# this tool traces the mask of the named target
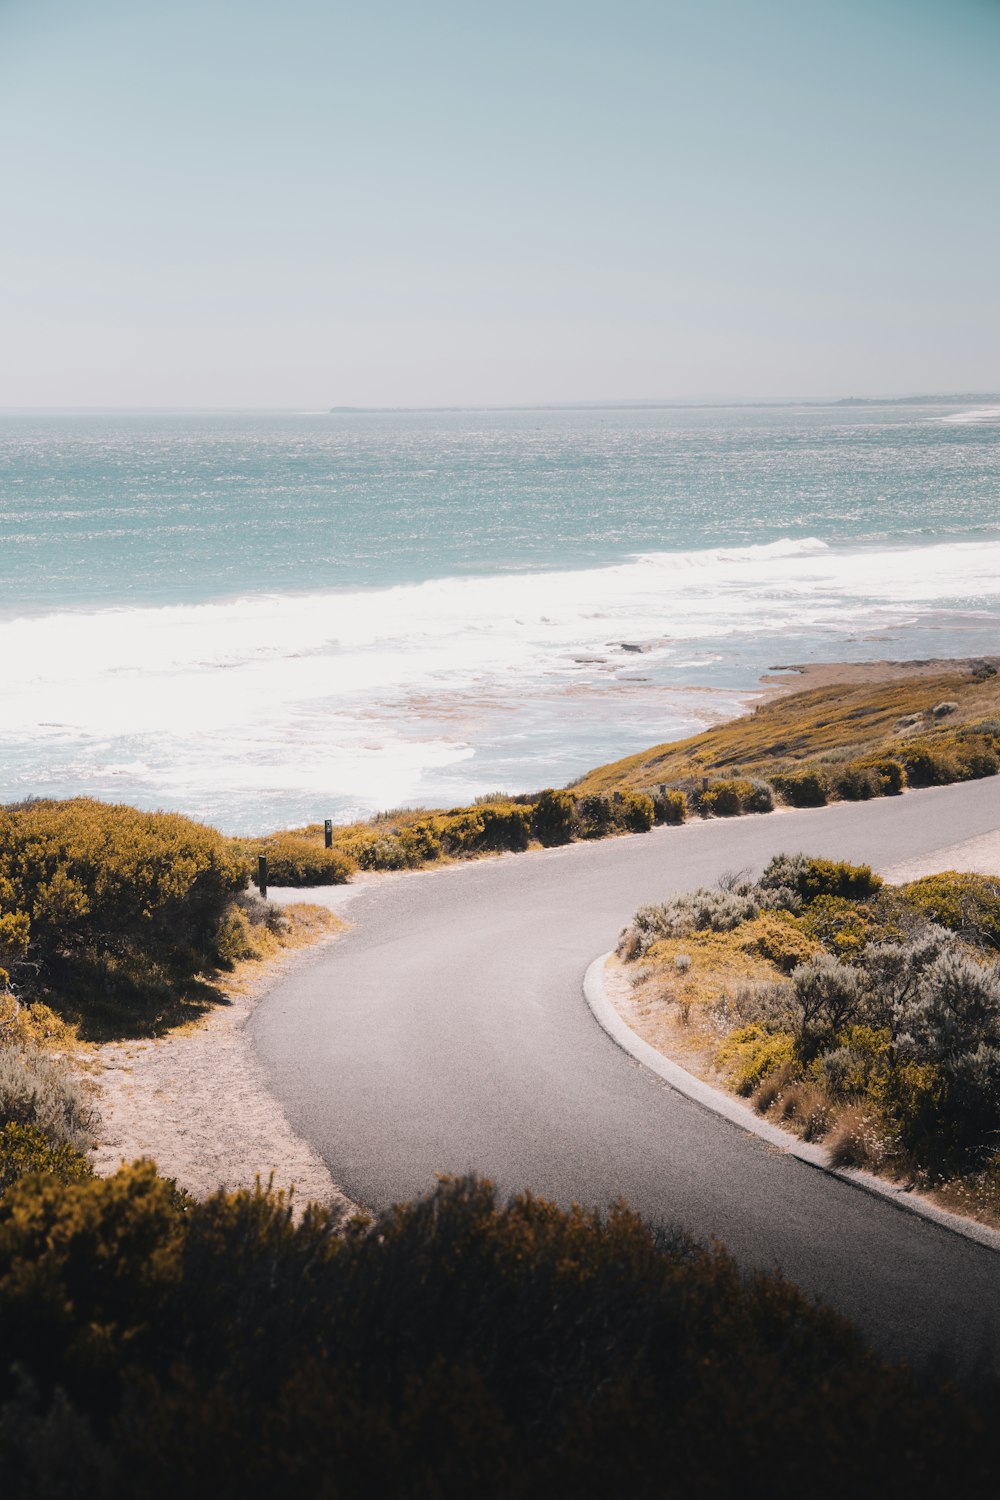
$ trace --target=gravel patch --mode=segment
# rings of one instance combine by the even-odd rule
[[[216,1007],[198,1022],[156,1040],[114,1042],[97,1048],[100,1125],[92,1162],[99,1173],[110,1174],[122,1164],[143,1157],[155,1159],[160,1171],[198,1198],[220,1189],[252,1188],[258,1178],[293,1194],[298,1205],[319,1201],[346,1218],[358,1210],[336,1185],[321,1158],[293,1130],[267,1086],[246,1035],[247,1021],[269,987],[318,955],[338,935],[331,932],[307,948],[287,949],[263,963],[244,966],[239,980],[228,988],[228,1003]]]

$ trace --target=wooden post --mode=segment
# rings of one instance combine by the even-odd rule
[[[258,856],[258,886],[261,897],[266,897],[267,891],[267,856],[263,854]]]
[[[324,833],[325,847],[329,850],[332,846],[332,819],[326,819],[324,823]]]
[[[704,792],[708,790],[709,786],[709,776],[703,776],[702,781],[702,791]]]

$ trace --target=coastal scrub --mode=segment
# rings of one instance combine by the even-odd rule
[[[760,1112],[829,1144],[834,1163],[880,1170],[954,1197],[960,1183],[963,1208],[993,1219],[1000,1189],[1000,920],[1000,891],[991,877],[947,872],[898,887],[887,886],[867,867],[798,855],[772,858],[759,880],[674,895],[661,905],[640,907],[617,948],[633,978],[636,1019],[662,1045],[700,1059],[702,1072],[749,1098]]]

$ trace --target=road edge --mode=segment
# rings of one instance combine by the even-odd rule
[[[868,1172],[831,1166],[825,1148],[811,1144],[758,1115],[748,1104],[698,1078],[643,1040],[621,1016],[608,996],[604,981],[605,966],[611,955],[609,951],[595,958],[584,973],[583,994],[590,1011],[605,1033],[627,1054],[689,1100],[813,1168],[869,1195],[881,1198],[896,1209],[931,1222],[941,1228],[1000,1253],[1000,1230],[957,1215]]]

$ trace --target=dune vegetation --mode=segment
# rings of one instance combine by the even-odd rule
[[[686,799],[680,794],[657,798],[627,789],[585,797],[552,788],[537,793],[512,796],[500,793],[479,797],[474,804],[446,810],[402,809],[384,812],[369,820],[333,827],[333,848],[325,849],[323,824],[242,842],[246,855],[258,851],[267,855],[269,879],[276,885],[334,884],[349,879],[355,871],[419,869],[438,862],[525,851],[531,847],[547,847],[631,832],[645,832],[658,822],[682,822],[686,814]]]
[[[234,842],[206,826],[176,814],[139,812],[134,808],[79,798],[66,801],[39,800],[0,808],[0,959],[4,989],[29,1006],[44,1003],[88,1037],[151,1033],[197,1013],[211,997],[210,975],[261,949],[267,925],[280,926],[280,918],[247,894],[250,866]]]
[[[699,1051],[708,1075],[748,1098],[760,1113],[828,1146],[834,1165],[868,1168],[934,1191],[964,1211],[1000,1224],[1000,878],[945,872],[897,887],[885,884],[869,868],[798,855],[772,858],[759,879],[731,878],[717,888],[691,891],[639,910],[620,938],[619,948],[648,1023],[675,1027],[685,1052]]]

